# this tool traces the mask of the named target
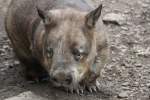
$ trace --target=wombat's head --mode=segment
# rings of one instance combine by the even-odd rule
[[[65,9],[60,9],[50,10],[47,12],[41,11],[43,10],[38,9],[38,13],[42,20],[43,20],[45,27],[45,32],[43,48],[44,54],[43,52],[46,62],[47,62],[46,67],[49,74],[53,83],[58,86],[69,87],[67,88],[72,87],[76,88],[76,86],[88,76],[90,72],[90,67],[93,66],[95,60],[96,54],[96,39],[94,30],[95,28],[96,23],[98,20],[101,14],[102,5],[99,6],[99,7],[94,10],[90,12],[83,12],[73,9],[69,8]]]

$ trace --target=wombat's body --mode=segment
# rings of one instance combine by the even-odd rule
[[[88,21],[88,16],[86,20],[84,17],[88,12],[93,9],[83,0],[12,0],[7,13],[5,22],[6,26],[6,30],[11,41],[14,50],[17,56],[23,65],[29,70],[28,73],[32,78],[38,77],[39,79],[43,73],[47,73],[55,82],[54,83],[58,86],[62,86],[70,89],[78,89],[80,83],[87,85],[91,84],[91,86],[85,86],[89,88],[99,85],[95,83],[96,79],[100,74],[100,71],[103,67],[106,62],[107,57],[108,53],[108,48],[106,34],[104,34],[102,25],[100,19],[99,22],[94,29],[95,25],[89,26],[87,25],[92,25]],[[85,46],[85,51],[86,56],[83,56],[84,59],[74,58],[72,52],[73,45],[78,47],[78,44]],[[41,10],[37,11],[37,7],[46,11],[50,11],[46,13],[52,13],[44,16],[44,14]],[[49,44],[53,50],[47,53],[47,49],[49,49]],[[100,60],[96,62],[96,58],[100,58]],[[71,53],[69,52],[71,48]],[[65,84],[67,80],[67,85]],[[51,17],[47,19],[47,17]],[[70,75],[68,78],[68,74]],[[92,80],[93,82],[89,81]],[[94,15],[99,16],[100,15]]]

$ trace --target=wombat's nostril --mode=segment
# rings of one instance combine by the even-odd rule
[[[54,77],[51,77],[51,80],[55,82],[59,81]]]
[[[67,84],[71,84],[71,83],[73,79],[71,75],[68,75],[65,80],[65,81]]]

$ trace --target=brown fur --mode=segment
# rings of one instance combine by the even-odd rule
[[[108,52],[108,48],[107,37],[103,26],[101,20],[98,21],[98,24],[94,25],[90,23],[91,20],[88,14],[91,9],[83,0],[70,0],[74,3],[70,3],[66,0],[13,0],[9,7],[5,22],[7,32],[12,44],[14,50],[21,63],[29,69],[33,71],[33,72],[29,73],[34,78],[34,73],[39,76],[43,73],[47,73],[51,76],[55,75],[54,76],[60,80],[60,83],[65,80],[68,74],[72,75],[72,71],[74,71],[74,75],[71,77],[75,77],[71,86],[66,84],[62,83],[64,87],[72,87],[77,88],[76,83],[81,83],[79,82],[83,81],[88,83],[91,80],[96,80],[107,61]],[[84,50],[88,53],[79,62],[75,61],[74,57],[71,53],[73,49],[81,47],[81,46],[85,47]],[[37,7],[47,11],[49,19],[42,21],[38,14]],[[47,49],[49,46],[55,49],[53,58],[48,57]],[[100,62],[96,63],[95,62],[95,57],[100,58]],[[92,66],[94,62],[96,67]]]

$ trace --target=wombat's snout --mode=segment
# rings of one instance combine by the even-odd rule
[[[71,73],[59,72],[56,73],[52,75],[51,76],[51,80],[56,83],[64,84],[68,85],[72,83],[73,79],[73,75],[72,77]]]

